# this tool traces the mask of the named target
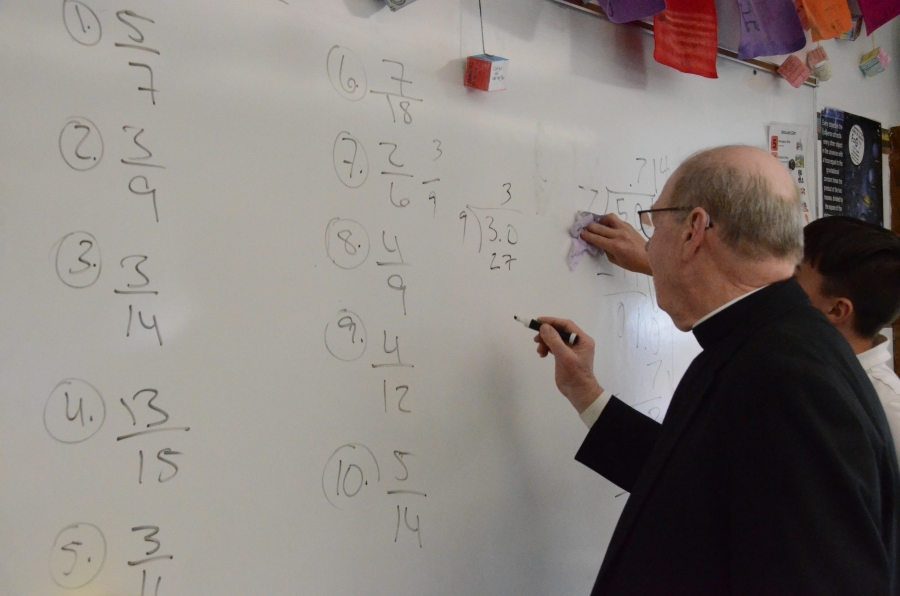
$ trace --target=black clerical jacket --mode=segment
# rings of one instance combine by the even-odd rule
[[[813,306],[794,279],[771,285],[741,300],[696,327],[693,331],[703,350],[688,369],[673,396],[664,422],[660,425],[613,397],[591,430],[575,458],[631,493],[610,543],[592,595],[866,595],[900,595],[897,576],[900,497],[900,480],[890,432],[878,398],[848,344]]]

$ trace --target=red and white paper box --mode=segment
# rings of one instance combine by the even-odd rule
[[[811,70],[795,55],[790,55],[777,70],[779,74],[785,78],[793,87],[798,88],[804,83],[811,74]]]
[[[491,91],[506,90],[505,82],[509,61],[505,58],[492,55],[483,54],[475,56],[470,56],[467,61],[465,80],[465,86],[484,91]]]
[[[832,69],[825,49],[821,47],[817,47],[808,53],[806,62],[808,66],[812,71],[813,76],[817,78],[821,82],[828,81],[832,76]]]

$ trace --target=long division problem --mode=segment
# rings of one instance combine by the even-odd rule
[[[673,353],[673,330],[671,322],[658,306],[652,281],[648,276],[617,269],[601,270],[605,312],[614,332],[609,341],[616,349],[617,356],[626,365],[621,369],[631,371],[620,380],[619,396],[653,419],[660,420],[675,386],[676,377]],[[639,230],[638,211],[652,208],[671,172],[668,156],[638,157],[627,167],[622,169],[622,176],[607,186],[584,184],[577,185],[576,202],[578,209],[601,214],[615,214],[618,218]],[[616,290],[605,289],[616,282]]]

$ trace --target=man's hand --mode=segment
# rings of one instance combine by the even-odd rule
[[[581,239],[605,251],[610,262],[627,270],[652,276],[646,249],[646,241],[641,233],[614,214],[606,214],[599,223],[593,223],[587,226],[581,233]]]
[[[538,344],[537,351],[542,358],[552,353],[555,359],[555,381],[561,393],[566,396],[580,414],[586,409],[602,394],[603,390],[593,373],[595,342],[571,321],[549,317],[541,317],[536,320],[544,323],[535,339]],[[575,346],[570,346],[564,342],[554,327],[579,334]]]

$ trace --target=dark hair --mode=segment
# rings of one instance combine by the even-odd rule
[[[824,277],[822,291],[826,296],[847,298],[854,305],[854,330],[865,338],[873,338],[882,327],[889,325],[900,313],[900,236],[880,226],[844,216],[833,216],[819,219],[806,226],[804,230],[804,260]]]

